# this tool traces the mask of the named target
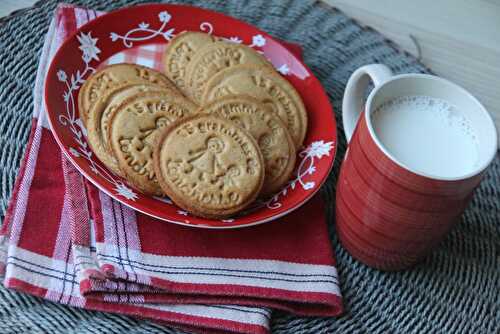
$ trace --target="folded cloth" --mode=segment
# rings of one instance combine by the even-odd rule
[[[280,309],[302,315],[335,316],[343,311],[334,257],[327,231],[321,198],[317,196],[299,210],[275,222],[244,229],[217,231],[184,227],[164,222],[136,212],[112,199],[83,178],[61,152],[49,129],[43,101],[43,82],[52,56],[64,40],[80,26],[100,14],[90,10],[63,5],[57,9],[46,37],[35,82],[33,123],[25,155],[0,234],[0,266],[5,286],[67,305],[148,318],[173,326],[198,332],[268,333],[271,309]],[[159,57],[135,50],[134,54],[154,62]]]

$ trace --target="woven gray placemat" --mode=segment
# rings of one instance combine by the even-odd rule
[[[500,333],[500,157],[495,160],[461,222],[435,252],[414,269],[399,273],[384,273],[367,267],[354,260],[339,244],[334,234],[334,191],[340,163],[345,151],[343,132],[339,125],[339,148],[335,167],[323,191],[328,203],[328,214],[346,309],[345,315],[338,318],[303,318],[279,312],[273,313],[272,330],[276,333],[386,333],[394,332],[415,333],[441,332],[454,333]],[[309,0],[251,0],[210,1],[192,0],[183,2],[221,11],[249,22],[280,38],[303,45],[305,61],[323,84],[333,104],[338,124],[341,124],[341,101],[345,84],[352,71],[364,64],[378,62],[387,64],[396,72],[426,72],[425,67],[408,54],[403,53],[373,30],[361,28],[357,23],[327,5]],[[31,121],[33,84],[44,35],[57,1],[49,0],[0,20],[0,163],[1,177],[0,214],[3,219],[28,136]],[[126,317],[65,307],[0,287],[0,333],[178,333],[178,331],[144,321]],[[150,1],[67,0],[67,2],[102,10],[111,10],[125,5]]]

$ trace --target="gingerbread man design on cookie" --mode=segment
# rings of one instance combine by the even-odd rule
[[[188,152],[191,157],[188,161],[199,173],[199,179],[202,181],[208,181],[212,183],[215,183],[221,175],[225,174],[225,169],[217,155],[224,151],[225,146],[222,140],[215,136],[207,138],[205,146],[197,150]]]
[[[165,127],[172,122],[166,117],[159,117],[155,122],[155,126],[145,129],[141,129],[140,133],[131,138],[125,138],[120,141],[121,148],[124,153],[129,153],[130,164],[136,172],[142,175],[146,174],[149,179],[154,179],[154,172],[152,160],[153,148],[153,136],[151,136],[154,131]]]

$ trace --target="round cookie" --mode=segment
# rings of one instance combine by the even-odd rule
[[[176,36],[175,38],[170,41],[164,53],[162,61],[166,75],[175,83],[178,88],[185,92],[187,87],[185,80],[186,80],[186,68],[194,56],[202,47],[215,41],[214,37],[205,33],[199,32],[185,31]]]
[[[294,143],[284,124],[279,117],[269,110],[256,99],[245,95],[235,95],[226,97],[216,100],[201,108],[200,111],[212,115],[228,119],[232,121],[249,132],[257,142],[262,153],[265,165],[265,177],[261,195],[268,195],[280,190],[283,185],[289,180],[294,168],[296,160],[296,152]]]
[[[247,94],[269,105],[272,109],[280,117],[287,127],[293,139],[297,149],[301,149],[307,130],[307,115],[305,107],[299,94],[289,82],[274,71],[266,67],[260,67],[245,65],[239,65],[224,69],[211,78],[205,87],[205,91],[202,100],[202,106],[213,100],[228,95],[243,94]]]
[[[119,168],[132,186],[147,194],[158,195],[163,194],[156,178],[153,165],[153,153],[158,134],[161,133],[161,129],[169,125],[178,119],[186,116],[195,111],[196,106],[180,94],[173,94],[166,92],[144,92],[125,100],[116,110],[109,121],[108,142],[116,158]]]
[[[127,83],[147,83],[160,85],[168,88],[175,89],[175,87],[165,75],[153,69],[143,66],[135,64],[122,63],[107,66],[100,69],[94,73],[87,79],[79,90],[78,103],[80,117],[86,126],[89,111],[99,98],[101,96],[114,87]]]
[[[197,52],[189,63],[186,69],[186,74],[187,90],[189,95],[195,102],[200,103],[203,96],[205,86],[208,80],[220,71],[228,67],[245,64],[249,65],[264,66],[268,66],[272,69],[272,65],[260,54],[251,48],[245,45],[226,42],[222,41],[218,41],[204,46]]]
[[[163,132],[154,153],[155,170],[160,184],[165,193],[179,206],[197,216],[216,219],[226,218],[238,212],[254,201],[261,189],[264,179],[264,160],[256,142],[249,133],[228,120],[209,115],[202,114],[180,120]]]
[[[112,171],[118,175],[123,176],[115,158],[108,144],[108,138],[109,120],[111,116],[121,103],[127,99],[143,92],[150,91],[165,91],[168,89],[160,85],[145,84],[122,84],[111,89],[102,95],[98,99],[90,110],[87,121],[88,142],[93,151],[100,160]],[[176,94],[173,90],[171,94]]]

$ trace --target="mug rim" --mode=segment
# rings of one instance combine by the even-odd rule
[[[495,124],[490,114],[479,100],[464,88],[446,79],[434,75],[418,73],[409,73],[405,74],[394,75],[372,90],[369,95],[366,102],[364,115],[368,130],[371,137],[374,141],[379,149],[392,161],[402,168],[417,175],[427,178],[440,181],[453,181],[464,180],[475,176],[483,172],[491,163],[495,157],[498,149],[498,136]],[[400,161],[386,149],[379,139],[372,125],[371,118],[372,109],[371,107],[373,99],[384,86],[391,82],[406,78],[422,78],[428,80],[434,80],[446,85],[450,86],[457,90],[478,105],[482,115],[492,127],[493,131],[493,138],[491,138],[492,145],[491,152],[487,152],[486,159],[471,172],[458,176],[441,176],[419,171],[406,165]]]

